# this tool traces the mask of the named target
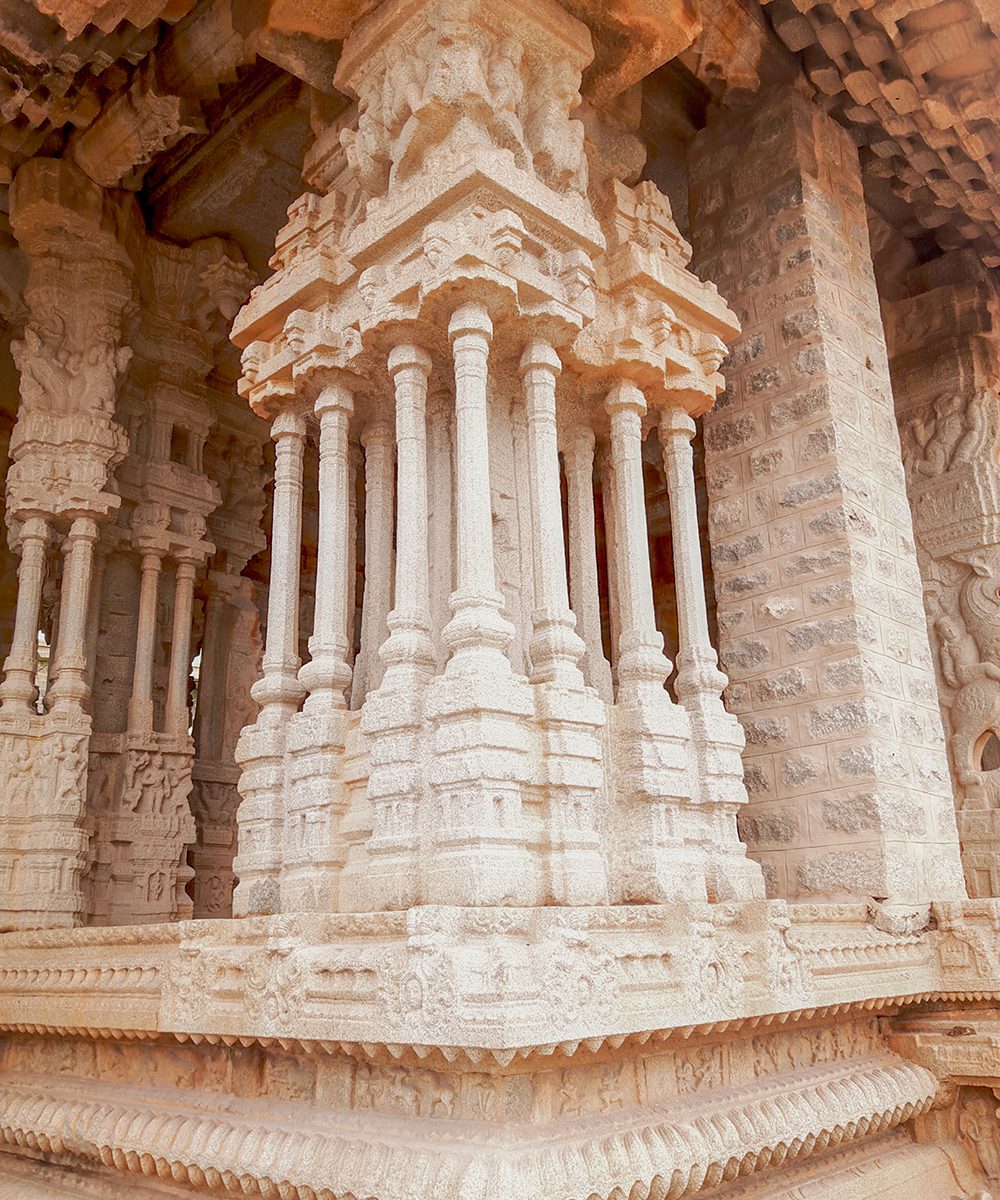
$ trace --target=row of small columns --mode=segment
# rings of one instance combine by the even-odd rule
[[[133,681],[128,710],[128,732],[133,733],[150,733],[153,729],[153,678],[155,662],[156,630],[159,585],[164,555],[161,550],[143,546],[141,553],[141,578]],[[175,562],[175,586],[164,732],[177,738],[186,735],[189,727],[188,687],[191,667],[191,642],[194,592],[197,564],[194,559],[181,556]]]
[[[271,426],[276,446],[269,612],[262,678],[253,688],[263,726],[280,724],[305,699],[306,712],[345,707],[350,676],[348,630],[354,590],[348,585],[351,470],[347,438],[354,397],[349,383],[336,378],[320,386],[314,408],[319,424],[319,530],[314,629],[309,645],[312,660],[301,667],[298,655],[298,599],[306,413],[286,409]],[[529,481],[534,529],[534,612],[530,653],[533,681],[580,686],[584,660],[589,681],[610,700],[610,669],[601,649],[593,493],[594,435],[589,429],[577,429],[564,452],[572,543],[571,569],[575,614],[567,585],[556,420],[556,382],[562,366],[553,346],[538,339],[527,346],[520,362],[528,426]],[[449,323],[455,380],[456,587],[449,600],[453,615],[442,636],[451,653],[447,670],[510,671],[507,651],[514,635],[495,579],[488,452],[487,382],[492,323],[485,305],[467,303],[456,310]],[[434,672],[429,596],[426,405],[431,359],[421,347],[405,343],[392,348],[387,363],[395,394],[397,515],[395,605],[389,614],[371,614],[375,627],[391,631],[381,650],[386,688],[409,688]],[[613,536],[609,538],[620,626],[619,688],[663,687],[671,669],[655,624],[642,473],[642,419],[647,407],[641,389],[625,380],[613,386],[605,404],[610,417],[613,485],[605,494],[612,504]],[[681,409],[662,410],[660,435],[670,492],[680,637],[678,695],[684,702],[694,692],[720,695],[725,682],[709,639],[691,453],[694,422]],[[383,493],[392,474],[391,451],[379,434],[378,455],[365,474],[379,476],[380,520],[393,509]],[[368,551],[389,558],[392,529],[386,529]]]
[[[100,532],[96,518],[89,515],[75,517],[63,541],[63,567],[56,648],[50,674],[53,681],[48,694],[50,711],[57,713],[82,711],[88,699],[97,621],[95,551]],[[48,518],[33,515],[23,522],[14,633],[0,690],[3,711],[8,714],[35,714],[38,628],[50,529]],[[129,732],[150,731],[153,723],[152,697],[158,589],[163,556],[161,551],[147,549],[142,552],[140,594],[133,685],[129,707]],[[187,733],[189,717],[187,702],[196,562],[185,557],[177,560],[165,731],[179,736]]]
[[[49,676],[53,681],[48,694],[51,710],[59,713],[80,711],[89,696],[88,667],[88,611],[94,560],[94,550],[99,534],[98,522],[92,515],[78,515],[72,521],[62,543],[63,566],[58,623],[59,632]],[[48,545],[51,534],[50,519],[39,514],[25,518],[21,529],[17,603],[11,648],[5,663],[5,676],[0,688],[0,704],[5,715],[35,714],[38,638],[42,592],[46,571]]]

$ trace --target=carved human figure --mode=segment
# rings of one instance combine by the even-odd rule
[[[114,410],[117,378],[130,362],[132,350],[117,344],[115,329],[100,326],[86,330],[86,338],[68,327],[61,316],[51,313],[40,320],[28,324],[20,341],[12,343],[11,351],[21,375],[21,395],[26,409],[44,411],[57,416],[80,414],[111,416]]]
[[[423,85],[417,100],[415,68],[407,65],[404,70],[405,90],[393,89],[392,123],[398,122],[400,114],[408,109],[410,113],[393,143],[390,183],[404,179],[422,167],[429,151],[438,146],[459,146],[466,152],[489,141],[486,130],[492,115],[489,89],[485,78],[482,50],[475,36],[466,24],[456,21],[446,21],[426,40],[427,68]],[[452,136],[459,125],[462,131],[461,137]]]
[[[982,449],[987,431],[987,399],[981,393],[969,398],[956,393],[946,393],[936,400],[932,413],[925,411],[916,414],[907,421],[903,430],[903,462],[908,472],[926,478],[934,478],[964,463],[973,462]]]
[[[555,190],[585,192],[587,184],[587,167],[584,149],[584,131],[581,122],[570,119],[570,113],[580,102],[578,75],[571,64],[562,59],[546,64],[546,76],[537,89],[537,98],[531,109],[526,125],[535,168],[540,178]]]
[[[524,97],[524,86],[521,72],[523,57],[523,47],[516,38],[508,37],[500,41],[489,61],[488,76],[493,114],[490,131],[498,145],[513,152],[517,166],[523,169],[527,166],[528,157],[524,142],[524,131],[520,115]]]
[[[37,777],[34,748],[29,741],[13,737],[10,741],[11,749],[8,764],[8,776],[5,791],[5,798],[11,812],[26,811],[30,806],[30,799],[34,782]]]
[[[387,136],[383,96],[376,91],[361,101],[357,129],[346,128],[341,131],[340,138],[347,160],[363,193],[370,197],[382,196],[388,187],[391,161]]]
[[[974,1093],[961,1100],[958,1121],[960,1134],[978,1159],[984,1173],[991,1182],[1000,1182],[1000,1113],[995,1100],[981,1093]]]

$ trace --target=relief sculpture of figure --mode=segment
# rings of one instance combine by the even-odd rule
[[[585,192],[587,184],[587,165],[584,150],[584,130],[581,122],[570,119],[570,113],[580,102],[578,79],[569,63],[561,62],[551,63],[551,76],[546,78],[538,89],[538,95],[528,121],[529,142],[533,152],[535,168],[542,180],[558,191]]]
[[[984,1173],[991,1182],[1000,1182],[1000,1124],[996,1100],[981,1094],[975,1094],[961,1103],[958,1121],[960,1133],[978,1159]]]
[[[1000,737],[1000,602],[997,595],[998,572],[988,552],[969,555],[970,572],[960,588],[957,611],[947,608],[937,596],[934,626],[938,640],[942,676],[953,692],[949,710],[951,729],[951,750],[959,784],[978,791],[983,782],[980,758],[984,744],[990,734]]]
[[[936,478],[946,471],[975,460],[977,454],[981,453],[987,430],[985,398],[979,394],[967,402],[960,394],[948,393],[936,399],[932,415],[926,411],[911,417],[903,427],[902,435],[904,465],[909,473],[926,478]]]

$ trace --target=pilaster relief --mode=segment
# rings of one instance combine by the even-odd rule
[[[1000,645],[1000,419],[1000,353],[996,327],[997,287],[968,253],[956,252],[909,274],[910,296],[885,303],[886,321],[901,444],[922,579],[928,627],[937,667],[937,691],[945,728],[967,887],[973,896],[1000,895],[1000,673],[997,668]],[[925,349],[929,335],[936,346],[933,362],[928,363]]]

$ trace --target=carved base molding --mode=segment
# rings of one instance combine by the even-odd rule
[[[885,1130],[910,1119],[930,1106],[938,1084],[931,1072],[888,1054],[872,1053],[840,1062],[784,1071],[721,1095],[717,1087],[673,1096],[664,1072],[661,1104],[635,1103],[634,1086],[644,1069],[670,1067],[677,1081],[713,1069],[711,1049],[599,1058],[583,1053],[568,1067],[538,1064],[529,1072],[439,1072],[382,1057],[372,1060],[333,1059],[314,1075],[330,1084],[324,1104],[283,1098],[281,1090],[303,1093],[311,1070],[293,1057],[268,1056],[273,1092],[246,1099],[206,1088],[180,1110],[178,1090],[163,1087],[161,1069],[150,1087],[148,1053],[118,1056],[117,1074],[131,1056],[138,1075],[131,1085],[70,1075],[62,1057],[62,1073],[9,1076],[0,1091],[0,1133],[7,1144],[101,1163],[119,1171],[218,1191],[328,1200],[345,1195],[394,1200],[431,1200],[442,1195],[522,1197],[631,1194],[682,1197],[728,1180]],[[14,1042],[6,1055],[10,1065],[31,1057],[61,1059],[48,1043]],[[337,1103],[338,1082],[351,1078],[346,1102]],[[549,1119],[531,1122],[540,1109]],[[240,1070],[234,1055],[229,1074]]]
[[[774,900],[739,904],[483,910],[430,906],[399,913],[343,915],[306,914],[160,925],[10,933],[0,939],[0,1027],[139,1035],[165,1032],[204,1038],[256,1038],[340,1046],[396,1045],[477,1061],[488,1056],[502,1063],[537,1050],[572,1053],[582,1041],[592,1048],[684,1028],[702,1032],[738,1021],[778,1024],[793,1014],[835,1013],[847,1005],[881,1009],[934,997],[973,999],[1000,995],[1000,900],[947,902],[913,910],[868,910],[862,905],[790,905]]]
[[[0,1141],[13,1157],[11,1197],[116,1195],[107,1180],[135,1195],[236,1194],[296,1200],[578,1197],[854,1198],[903,1195],[913,1152],[943,1198],[976,1197],[986,1184],[991,1149],[969,1150],[989,1076],[993,1002],[1000,993],[999,902],[969,901],[910,911],[762,903],[489,911],[438,907],[360,916],[300,916],[10,934],[0,941]],[[853,1145],[884,1147],[872,1161],[840,1160]],[[814,1177],[809,1163],[830,1160]]]

